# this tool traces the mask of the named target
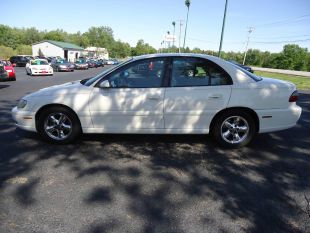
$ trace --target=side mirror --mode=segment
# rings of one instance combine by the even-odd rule
[[[106,89],[111,87],[109,81],[107,80],[105,80],[99,84],[99,87],[102,88]]]

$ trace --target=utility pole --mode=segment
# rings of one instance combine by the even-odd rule
[[[184,36],[183,49],[184,51],[185,47],[186,35],[187,31],[188,17],[189,14],[190,0],[185,0],[185,4],[187,8],[187,16],[186,21],[185,32]]]
[[[248,31],[248,36],[246,45],[245,50],[243,62],[243,66],[245,63],[246,57],[248,49],[249,39],[250,41],[250,35],[254,30],[255,28],[254,27],[250,27]]]
[[[175,38],[174,40],[175,36],[175,25],[176,25],[175,21],[172,22],[173,28],[173,42],[172,47],[174,47],[174,46]]]
[[[181,53],[181,47],[180,49],[181,39],[181,29],[183,24],[183,20],[179,20],[179,29],[180,27],[179,34],[179,53]]]
[[[219,51],[218,53],[218,57],[219,57],[221,56],[222,44],[223,39],[224,35],[224,31],[225,25],[226,15],[228,0],[226,0],[224,12],[224,14],[222,28],[220,43]]]

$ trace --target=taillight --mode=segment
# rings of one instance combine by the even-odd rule
[[[289,102],[296,102],[298,99],[298,91],[297,90],[293,92],[289,99]]]

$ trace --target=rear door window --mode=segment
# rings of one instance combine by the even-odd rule
[[[173,59],[171,78],[171,86],[174,87],[200,86],[208,86],[227,85],[231,85],[232,83],[231,77],[220,67],[216,64],[208,60],[200,58],[190,57],[179,57]]]

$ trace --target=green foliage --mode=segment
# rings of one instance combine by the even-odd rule
[[[7,59],[16,54],[16,53],[12,48],[1,45],[0,46],[0,59]]]
[[[18,45],[16,49],[16,52],[17,54],[30,55],[32,54],[32,47],[29,45],[24,45],[20,44],[22,45]]]
[[[44,35],[43,39],[47,40],[64,41],[68,41],[66,40],[67,38],[67,33],[62,30],[54,30],[49,32]]]
[[[147,43],[145,43],[141,38],[137,43],[135,47],[133,48],[132,49],[132,55],[135,56],[146,54],[152,54],[157,52],[156,49],[151,46]]]

